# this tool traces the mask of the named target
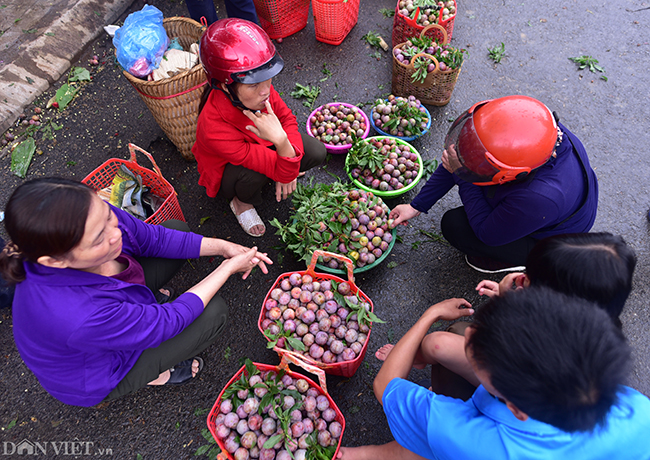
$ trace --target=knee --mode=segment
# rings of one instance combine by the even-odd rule
[[[427,356],[432,357],[437,360],[441,356],[455,344],[455,340],[451,333],[440,331],[439,331],[426,335],[422,342],[422,347],[426,352]]]
[[[209,302],[206,306],[201,316],[203,320],[212,324],[214,330],[222,330],[226,325],[228,317],[228,306],[224,299],[219,295],[217,293]]]
[[[456,236],[465,234],[467,230],[468,224],[467,217],[465,213],[464,207],[459,207],[445,212],[441,220],[441,230],[443,235],[450,243],[454,241]]]

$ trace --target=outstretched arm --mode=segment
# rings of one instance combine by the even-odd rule
[[[413,365],[414,360],[422,341],[427,334],[432,324],[440,320],[454,320],[461,317],[472,315],[474,311],[469,302],[464,299],[452,298],[438,303],[430,307],[407,333],[400,339],[386,359],[374,381],[373,387],[376,397],[381,404],[383,400],[383,394],[389,382],[395,378],[406,379]]]

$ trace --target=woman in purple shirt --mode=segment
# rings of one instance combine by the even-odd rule
[[[583,146],[578,139],[556,120],[548,108],[538,100],[524,96],[509,96],[477,103],[454,122],[447,135],[441,164],[411,203],[395,206],[390,216],[398,224],[402,224],[428,210],[456,184],[463,206],[446,212],[441,223],[442,233],[451,244],[463,252],[469,265],[482,272],[522,271],[528,254],[538,240],[551,235],[589,232],[595,220],[598,196],[597,179]]]
[[[256,265],[266,274],[266,264],[272,263],[264,253],[222,240],[145,223],[103,201],[86,185],[65,179],[43,178],[26,182],[15,190],[6,205],[5,226],[11,240],[0,253],[0,274],[16,287],[13,308],[13,327],[16,344],[22,358],[50,394],[66,404],[89,406],[127,394],[147,385],[180,384],[192,380],[204,365],[197,355],[216,339],[225,326],[228,306],[217,292],[231,275],[242,272],[245,279]],[[154,293],[182,266],[184,259],[201,256],[222,256],[225,260],[204,279],[172,301],[158,305]],[[176,221],[175,227],[186,225]]]

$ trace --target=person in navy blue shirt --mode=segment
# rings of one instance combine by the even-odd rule
[[[530,287],[493,297],[475,312],[465,299],[449,299],[431,306],[395,346],[386,359],[373,383],[374,394],[382,405],[395,441],[380,446],[374,445],[352,448],[342,447],[337,458],[341,460],[418,459],[478,460],[482,459],[625,460],[650,458],[650,444],[646,440],[650,427],[650,399],[624,384],[631,360],[630,348],[621,332],[609,318],[607,313],[586,300],[565,295],[546,287]],[[421,343],[432,325],[439,320],[452,320],[472,314],[475,319],[465,331],[465,353],[480,384],[468,401],[437,394],[406,379],[421,349]]]
[[[577,137],[557,121],[548,108],[538,100],[524,96],[509,96],[475,104],[454,122],[447,136],[441,164],[411,203],[396,206],[390,215],[395,225],[402,224],[428,210],[456,184],[463,206],[447,211],[442,218],[441,227],[443,236],[455,247],[465,254],[469,266],[485,273],[522,270],[528,253],[539,239],[556,234],[589,232],[595,220],[598,197],[597,179],[583,146]]]

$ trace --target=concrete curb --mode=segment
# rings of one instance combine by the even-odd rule
[[[16,2],[3,10],[5,27],[8,19],[13,23],[7,28],[3,28],[4,33],[0,42],[5,44],[5,53],[10,57],[0,70],[0,133],[6,131],[33,100],[44,92],[68,70],[80,52],[91,42],[104,32],[103,27],[114,22],[131,4],[133,0],[61,0],[50,5],[49,9],[40,3]],[[38,31],[32,38],[24,28]]]

